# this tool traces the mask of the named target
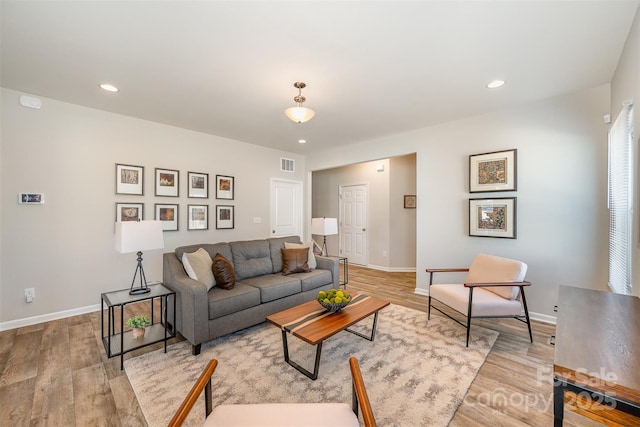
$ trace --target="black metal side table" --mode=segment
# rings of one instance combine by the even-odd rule
[[[122,371],[124,354],[139,348],[160,342],[164,342],[164,352],[166,353],[168,340],[176,336],[175,329],[176,293],[161,284],[149,285],[150,292],[142,295],[129,295],[129,289],[125,289],[101,294],[101,325],[102,341],[108,358],[119,356]],[[126,305],[149,301],[152,325],[147,326],[144,337],[134,340],[131,330],[124,332],[124,313]],[[160,318],[156,322],[154,314],[154,303],[157,298],[160,302]],[[173,305],[173,319],[167,319],[167,308],[171,298]],[[119,307],[119,328],[116,328],[116,313]],[[107,319],[105,326],[105,314]]]
[[[328,255],[329,258],[337,258],[342,265],[343,269],[342,279],[339,284],[340,286],[344,286],[344,290],[345,289],[348,282],[348,259],[347,257],[337,256]]]

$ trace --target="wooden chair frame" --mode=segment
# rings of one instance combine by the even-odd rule
[[[205,395],[205,416],[207,416],[213,411],[212,398],[211,378],[218,364],[216,359],[209,360],[209,362],[168,425],[170,427],[180,427],[183,423],[204,389]],[[358,411],[360,410],[365,427],[377,427],[375,419],[366,390],[357,359],[352,356],[349,361],[352,377],[352,410],[358,417]]]
[[[432,299],[439,301],[442,304],[449,307],[446,303],[442,302],[431,296],[430,288],[433,283],[433,278],[435,273],[453,273],[468,272],[469,268],[450,268],[446,269],[425,269],[429,276],[428,318],[429,321],[432,307],[447,317],[453,320],[462,326],[466,328],[466,348],[469,344],[471,321],[472,318],[513,318],[527,324],[531,343],[533,343],[532,331],[524,289],[525,286],[531,286],[531,283],[527,281],[517,282],[481,283],[463,283],[469,290],[468,309],[467,313],[459,313],[466,317],[466,324],[463,323],[437,307],[432,305]],[[524,310],[525,315],[505,316],[472,316],[473,289],[477,287],[479,288],[488,287],[512,287],[514,286],[519,287],[520,291],[521,300]],[[458,313],[459,311],[452,309]]]

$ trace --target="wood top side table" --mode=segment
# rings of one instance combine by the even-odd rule
[[[560,286],[559,291],[554,362],[554,426],[559,427],[563,425],[564,403],[570,403],[570,409],[581,415],[598,420],[617,420],[620,425],[640,425],[640,301],[637,297],[574,287]]]

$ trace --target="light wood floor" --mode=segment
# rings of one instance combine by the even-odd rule
[[[87,314],[7,331],[0,332],[0,426],[146,426],[145,421],[127,377],[119,368],[119,358],[107,358],[101,340],[99,312]],[[553,425],[551,372],[554,348],[548,344],[548,339],[555,331],[555,326],[534,321],[534,344],[529,343],[525,324],[512,320],[487,321],[473,322],[498,331],[500,335],[450,425],[455,426],[548,426]],[[415,285],[415,273],[388,273],[350,265],[348,289],[362,291],[417,310],[426,311],[428,298],[413,293]],[[593,425],[590,421],[567,412],[565,419],[565,426]],[[124,359],[160,348],[157,344],[126,355]]]

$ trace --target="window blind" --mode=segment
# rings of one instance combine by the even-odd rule
[[[610,130],[608,138],[608,206],[610,214],[609,245],[609,286],[613,292],[624,294],[631,294],[632,290],[632,269],[633,181],[633,107],[632,102],[626,102]]]

